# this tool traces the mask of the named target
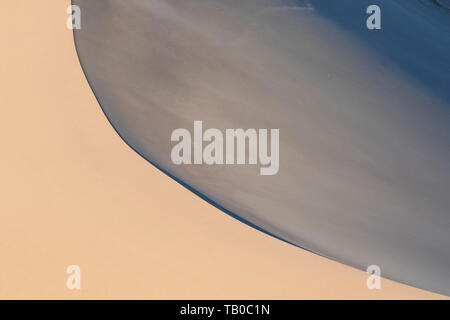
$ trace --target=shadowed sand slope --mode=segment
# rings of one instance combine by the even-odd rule
[[[383,279],[381,290],[366,290],[367,274],[360,271],[293,247],[246,226],[222,213],[164,175],[126,146],[107,122],[84,77],[75,53],[72,34],[65,26],[69,1],[51,0],[44,2],[23,0],[3,1],[0,22],[1,51],[0,104],[2,109],[0,177],[0,298],[437,298],[441,296]],[[66,289],[66,267],[73,264],[80,265],[82,274],[82,286],[80,292]]]
[[[270,233],[309,250],[364,270],[369,265],[379,265],[386,277],[445,294],[450,294],[450,188],[449,73],[450,65],[449,14],[440,7],[421,1],[331,1],[189,0],[181,1],[159,0],[103,1],[73,0],[83,11],[83,28],[74,33],[81,62],[94,91],[111,123],[128,144],[147,159],[224,208]],[[176,127],[192,130],[194,120],[202,120],[205,128],[280,128],[280,167],[277,175],[260,176],[257,166],[175,165],[171,160],[171,134]],[[366,28],[366,7],[376,3],[382,8],[382,30],[370,31]]]

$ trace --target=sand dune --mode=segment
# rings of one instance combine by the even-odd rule
[[[65,26],[69,1],[53,0],[44,3],[16,0],[3,3],[0,22],[1,48],[0,102],[3,118],[0,133],[3,150],[0,160],[1,175],[0,228],[0,298],[441,298],[434,294],[383,279],[382,290],[366,290],[366,273],[293,247],[246,226],[205,202],[157,170],[128,147],[118,136],[107,121],[89,87],[80,67],[75,51],[72,34]],[[66,266],[78,264],[82,272],[82,287],[79,292],[66,289]]]
[[[86,75],[108,119],[127,143],[141,155],[226,210],[273,235],[319,254],[364,270],[370,265],[380,265],[384,275],[392,279],[433,291],[450,294],[450,200],[447,193],[450,188],[450,95],[450,21],[448,12],[428,1],[394,0],[287,1],[269,0],[186,0],[182,1],[158,0],[104,1],[74,0],[84,11],[83,29],[75,31],[76,46]],[[273,170],[274,175],[261,176],[259,166],[243,165],[180,165],[171,159],[171,133],[179,127],[193,131],[193,124],[200,119],[204,129],[215,128],[222,132],[235,128],[276,128],[279,132],[279,164]],[[375,3],[380,5],[382,12],[382,29],[371,31],[366,28],[366,8]],[[221,145],[221,154],[230,151]]]

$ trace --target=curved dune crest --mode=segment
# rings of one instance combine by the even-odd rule
[[[435,6],[422,5],[421,1],[277,1],[239,0],[129,1],[111,0],[105,1],[73,0],[83,11],[83,28],[74,32],[80,59],[87,77],[107,117],[124,140],[145,158],[200,193],[206,198],[259,228],[282,239],[338,261],[365,270],[368,265],[380,265],[383,276],[418,287],[450,295],[450,197],[450,130],[449,85],[450,53],[448,13]],[[224,131],[229,128],[280,128],[280,156],[279,173],[262,177],[255,166],[239,165],[176,165],[171,160],[171,133],[178,128],[191,129],[195,120],[201,120],[205,127]],[[382,8],[382,30],[370,31],[365,28],[365,9],[374,2]]]
[[[2,99],[6,121],[0,127],[0,135],[5,151],[0,158],[2,199],[0,203],[0,297],[7,299],[19,298],[38,299],[109,299],[114,298],[137,299],[267,299],[337,298],[372,299],[406,298],[419,299],[445,297],[384,279],[381,290],[367,290],[366,285],[367,273],[285,244],[248,227],[224,215],[160,172],[126,146],[105,119],[84,77],[74,48],[72,31],[66,29],[68,1],[54,1],[48,6],[26,0],[3,2],[0,36],[3,40],[2,57],[9,62],[2,66],[1,88],[5,88]],[[67,266],[74,264],[81,266],[81,290],[67,290]]]

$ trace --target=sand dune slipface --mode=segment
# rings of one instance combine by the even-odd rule
[[[386,277],[422,288],[450,295],[450,164],[450,114],[449,95],[450,45],[449,41],[450,21],[448,12],[425,1],[369,1],[193,0],[175,1],[113,0],[101,1],[73,0],[82,9],[82,29],[75,31],[75,41],[82,66],[96,96],[110,122],[125,141],[143,157],[219,206],[247,222],[277,237],[322,255],[364,270],[370,265],[378,265]],[[280,163],[278,174],[263,176],[255,165],[176,165],[171,161],[172,133],[177,127],[192,130],[195,120],[201,120],[205,129],[216,128],[223,132],[229,128],[278,128],[280,133],[279,148]],[[377,3],[382,9],[382,29],[371,31],[366,28],[366,7]]]

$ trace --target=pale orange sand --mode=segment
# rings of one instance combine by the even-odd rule
[[[0,226],[0,298],[264,298],[273,299],[328,298],[442,298],[437,295],[383,279],[381,290],[367,290],[366,285],[367,274],[286,244],[244,225],[208,204],[164,175],[126,146],[106,120],[83,75],[75,52],[71,30],[66,29],[68,0],[39,1],[15,0],[2,4],[0,22],[0,78],[2,119],[0,129],[2,149],[0,160],[1,175]],[[66,267],[73,264],[80,265],[82,274],[82,289],[71,291],[66,288]]]

